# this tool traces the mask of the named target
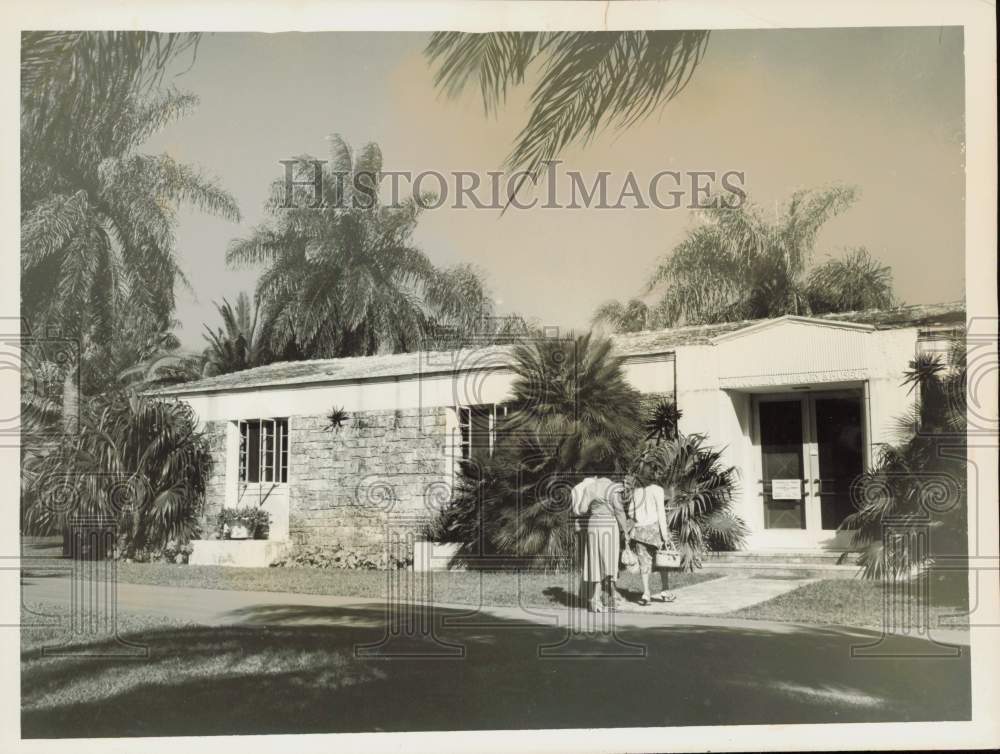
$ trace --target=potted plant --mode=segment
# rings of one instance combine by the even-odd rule
[[[218,515],[218,529],[220,538],[237,540],[246,539],[267,539],[270,523],[270,514],[259,507],[243,507],[241,508],[224,508]]]

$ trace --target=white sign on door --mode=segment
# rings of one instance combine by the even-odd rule
[[[772,500],[801,500],[801,479],[771,479],[772,491]]]

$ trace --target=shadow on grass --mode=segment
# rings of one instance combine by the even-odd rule
[[[851,643],[878,639],[875,633],[789,626],[774,630],[682,624],[652,629],[620,629],[618,637],[646,646],[644,658],[539,657],[539,647],[566,639],[566,630],[497,619],[489,625],[447,627],[442,619],[464,613],[438,609],[431,614],[437,638],[464,647],[463,658],[445,658],[433,636],[401,634],[368,659],[355,656],[359,645],[377,646],[386,635],[384,606],[370,604],[329,607],[288,604],[244,608],[236,617],[243,623],[223,626],[153,627],[126,637],[149,646],[149,657],[138,661],[98,657],[50,657],[39,647],[22,654],[22,736],[29,738],[443,730],[937,720],[970,719],[968,651],[958,659],[850,659]],[[607,653],[617,646],[612,634],[575,634],[565,647],[575,653]],[[885,648],[905,653],[925,643],[894,636]],[[97,654],[109,648],[111,641],[81,645]],[[425,655],[406,658],[386,655],[401,651]]]

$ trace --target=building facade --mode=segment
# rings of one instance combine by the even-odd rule
[[[394,519],[415,522],[429,517],[449,499],[460,459],[489,453],[510,406],[512,374],[508,347],[490,347],[276,364],[152,391],[153,396],[181,399],[191,405],[211,441],[214,465],[205,508],[206,529],[223,506],[262,505],[272,516],[270,540],[298,544],[335,544],[374,552],[384,547],[386,526]],[[671,397],[683,413],[679,431],[706,434],[711,445],[724,448],[723,460],[740,471],[737,510],[750,529],[749,550],[767,552],[838,550],[847,543],[837,527],[852,508],[851,483],[875,459],[880,445],[894,441],[896,422],[915,400],[901,381],[909,363],[919,352],[947,353],[950,336],[964,327],[965,313],[961,303],[812,317],[793,317],[617,335],[612,338],[629,382],[646,397]],[[339,409],[347,418],[338,424],[329,420]]]

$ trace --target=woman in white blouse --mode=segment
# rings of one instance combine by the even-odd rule
[[[655,553],[671,541],[665,515],[665,490],[659,485],[653,484],[640,487],[635,476],[628,476],[625,481],[626,495],[629,501],[628,511],[634,525],[626,537],[634,543],[634,548],[639,562],[643,591],[639,604],[644,606],[650,604],[650,576],[655,560]],[[656,596],[659,600],[667,602],[673,601],[676,597],[665,588]]]

